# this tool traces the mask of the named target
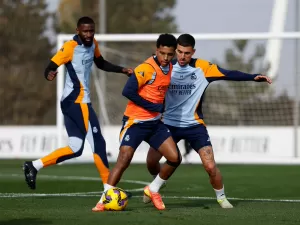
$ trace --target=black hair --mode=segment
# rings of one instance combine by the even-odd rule
[[[158,48],[161,46],[174,47],[175,50],[177,46],[177,42],[175,36],[171,35],[173,34],[169,34],[165,33],[167,34],[161,34],[157,40],[156,45],[157,49]]]
[[[95,24],[94,20],[92,18],[85,16],[80,18],[79,19],[77,23],[77,27],[78,27],[83,24]]]
[[[193,36],[189,34],[182,34],[178,37],[177,42],[177,44],[185,47],[190,47],[190,45],[193,49],[195,46],[195,40]]]

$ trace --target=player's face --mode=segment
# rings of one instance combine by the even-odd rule
[[[174,56],[175,55],[175,51],[174,47],[160,46],[160,47],[156,49],[156,55],[159,62],[162,67],[166,66],[170,63]]]
[[[81,24],[76,30],[80,38],[84,45],[89,47],[92,46],[95,32],[95,25],[93,24]]]
[[[176,54],[178,62],[180,66],[184,66],[188,64],[190,62],[192,57],[195,52],[195,49],[192,48],[192,46],[185,47],[180,45],[177,45]]]

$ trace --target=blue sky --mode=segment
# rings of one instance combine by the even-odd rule
[[[177,0],[176,6],[173,12],[180,32],[197,33],[246,32],[268,32],[272,10],[273,0],[224,0]],[[278,91],[287,90],[290,95],[294,95],[294,90],[295,64],[294,60],[295,50],[294,40],[285,40],[283,44],[280,63],[278,80],[275,84]],[[195,56],[209,60],[215,58],[219,61],[223,61],[224,50],[233,44],[229,41],[197,41]],[[285,31],[295,31],[295,11],[294,7],[297,0],[289,0],[288,15],[286,20]],[[56,10],[59,0],[47,0],[51,11]],[[252,52],[253,45],[250,45],[246,52]]]

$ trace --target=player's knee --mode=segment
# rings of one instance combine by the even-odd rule
[[[214,176],[216,174],[216,170],[217,170],[215,162],[210,162],[204,165],[205,169],[209,175],[210,175]]]
[[[168,158],[166,162],[167,164],[173,167],[177,167],[181,164],[182,158],[180,153],[178,152],[179,153],[175,156]]]
[[[77,137],[70,137],[69,139],[69,143],[68,145],[74,153],[75,157],[77,157],[81,155],[83,150],[83,144],[84,144],[83,140]]]

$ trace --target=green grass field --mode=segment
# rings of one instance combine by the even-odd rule
[[[100,195],[96,193],[102,191],[102,184],[98,176],[94,164],[82,164],[55,166],[41,170],[37,180],[37,188],[34,192],[28,188],[25,182],[21,168],[22,161],[2,161],[0,163],[0,175],[1,179],[0,190],[0,225],[47,225],[70,224],[74,225],[81,224],[127,224],[134,225],[153,224],[157,225],[202,224],[257,225],[261,224],[266,225],[284,224],[289,225],[300,225],[300,166],[219,165],[224,178],[226,194],[236,208],[230,209],[221,209],[214,198],[215,194],[211,187],[207,176],[201,165],[181,165],[162,191],[167,209],[162,212],[158,211],[150,204],[145,205],[141,200],[143,184],[152,180],[148,174],[145,165],[131,165],[124,175],[123,180],[118,186],[127,190],[132,190],[134,195],[130,200],[125,211],[119,212],[109,212],[93,213],[91,209],[96,203]]]

